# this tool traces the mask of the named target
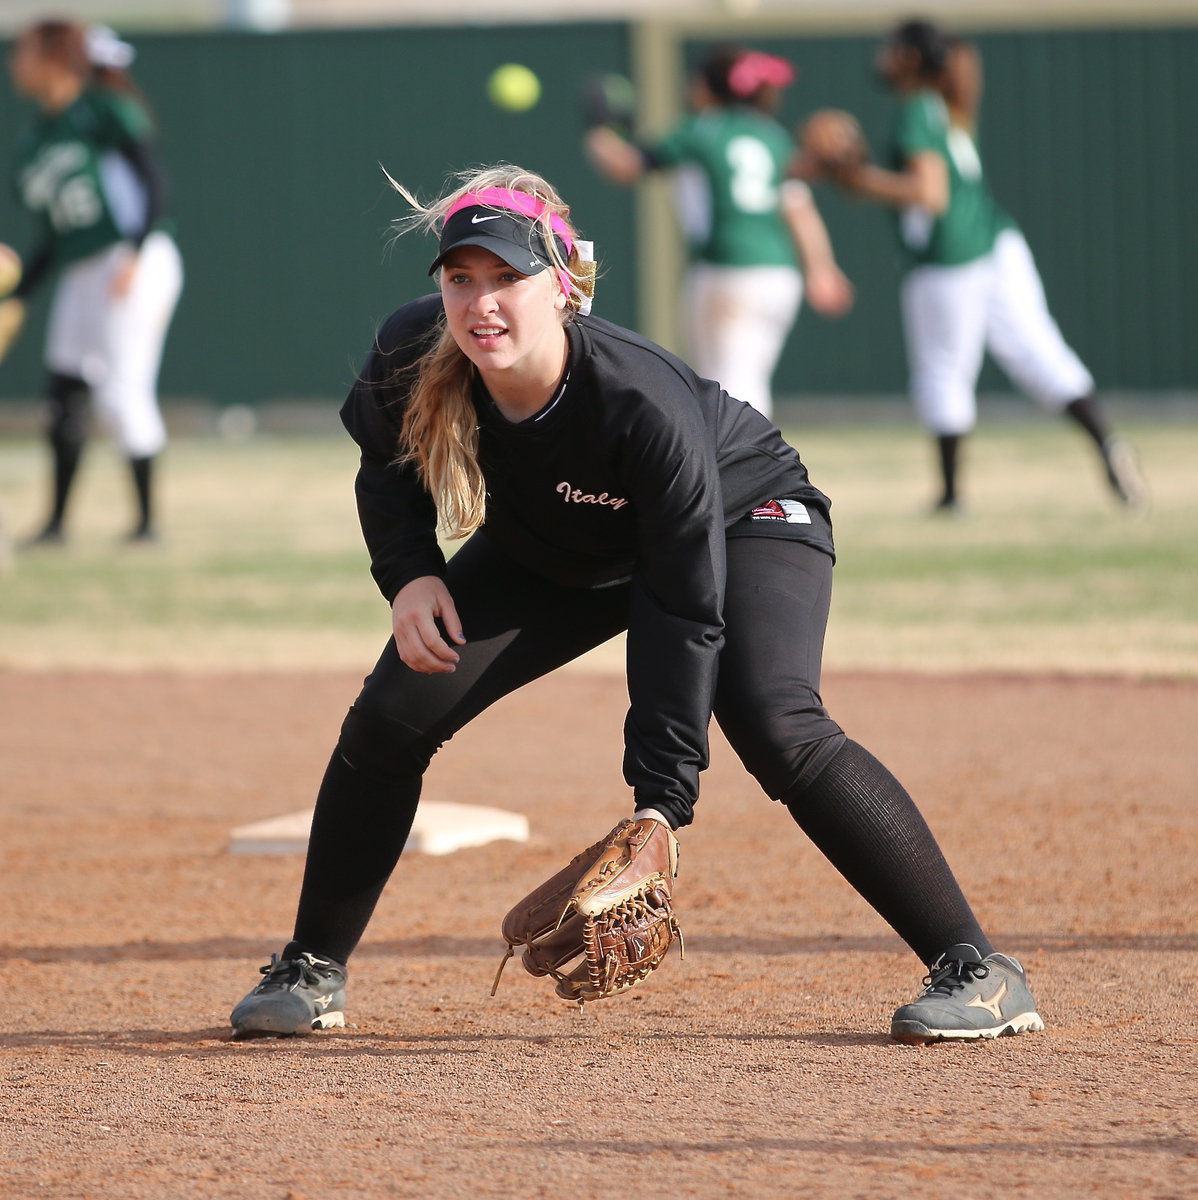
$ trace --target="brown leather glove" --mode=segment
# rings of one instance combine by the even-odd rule
[[[810,168],[812,164],[821,171],[830,172],[860,165],[870,159],[870,149],[859,123],[851,113],[837,109],[824,109],[813,112],[800,126],[798,138],[802,153]]]
[[[502,935],[509,945],[491,990],[494,996],[504,967],[518,945],[526,947],[521,962],[530,974],[555,978],[557,996],[581,1004],[617,994],[644,980],[664,959],[676,937],[682,950],[682,938],[672,906],[672,883],[677,873],[678,843],[670,828],[655,819],[622,820],[607,836],[575,857],[570,863],[513,907],[502,922]]]
[[[0,362],[3,361],[21,329],[26,315],[26,306],[24,301],[15,297],[0,298]]]

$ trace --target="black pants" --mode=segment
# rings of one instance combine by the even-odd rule
[[[477,534],[449,562],[447,581],[467,638],[454,673],[429,676],[406,668],[390,640],[346,718],[318,797],[293,943],[344,962],[357,943],[409,834],[425,769],[437,749],[494,701],[619,634],[626,626],[628,587],[583,590],[556,586],[510,561]],[[719,664],[714,716],[741,760],[771,797],[783,800],[806,833],[926,961],[972,932],[981,935],[921,817],[894,777],[847,738],[820,700],[820,667],[831,592],[832,562],[818,550],[788,539],[749,537],[729,540],[724,646]],[[949,912],[925,915],[920,899],[931,871],[936,895],[947,895]],[[690,809],[665,813],[676,826],[691,821]],[[908,861],[916,844],[918,872]]]
[[[351,762],[385,777],[393,772],[388,759],[399,741],[410,740],[417,754],[430,756],[459,729],[496,700],[613,637],[626,627],[629,588],[623,586],[586,590],[554,586],[504,557],[482,537],[475,536],[450,561],[447,583],[468,639],[454,673],[430,676],[411,671],[400,660],[390,640],[354,705],[343,731],[343,746]],[[842,732],[820,703],[819,688],[824,631],[829,611],[832,565],[827,555],[801,544],[772,538],[737,538],[729,543],[725,646],[720,659],[714,716],[752,774],[775,799],[781,797],[803,773],[817,770],[836,750]],[[676,826],[690,823],[691,811],[668,812]]]

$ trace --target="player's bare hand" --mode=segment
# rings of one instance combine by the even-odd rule
[[[132,288],[138,264],[137,256],[133,253],[115,270],[111,278],[109,289],[110,297],[119,300],[128,295]]]
[[[835,264],[817,269],[808,269],[805,275],[804,290],[807,301],[814,310],[825,317],[842,317],[852,308],[855,298],[855,292],[851,283]]]
[[[423,673],[447,673],[455,670],[459,655],[440,633],[442,627],[452,643],[463,645],[466,640],[450,593],[444,581],[439,576],[424,576],[411,581],[397,594],[392,604],[393,634],[400,658],[410,669]]]

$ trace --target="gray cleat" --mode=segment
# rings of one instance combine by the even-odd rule
[[[922,996],[898,1009],[892,1018],[891,1036],[902,1043],[921,1044],[953,1039],[986,1039],[1045,1029],[1020,962],[1014,958],[994,952],[983,959],[972,945],[958,945],[949,948],[931,967]]]
[[[344,1026],[346,969],[341,965],[305,952],[284,960],[273,954],[270,963],[260,969],[264,978],[234,1009],[230,1018],[235,1038],[305,1034],[313,1030]]]
[[[1149,503],[1149,491],[1133,448],[1122,437],[1110,436],[1102,443],[1101,450],[1109,485],[1118,499],[1128,507],[1145,508]]]

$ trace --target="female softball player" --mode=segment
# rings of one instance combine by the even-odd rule
[[[692,820],[712,712],[751,773],[930,968],[926,992],[896,1013],[891,1031],[899,1039],[973,1038],[1043,1028],[1019,963],[992,950],[923,819],[899,782],[834,722],[819,698],[820,667],[834,553],[827,498],[812,485],[802,461],[765,417],[648,340],[585,312],[589,282],[567,206],[545,180],[510,166],[470,174],[442,201],[417,209],[417,223],[439,231],[439,292],[405,304],[386,321],[341,414],[362,455],[355,491],[374,578],[393,611],[393,635],[346,717],[318,794],[293,939],[263,970],[265,978],[231,1013],[236,1035],[292,1034],[343,1023],[346,967],[408,837],[426,768],[440,746],[495,700],[627,629],[628,710],[623,761],[636,812],[681,828]],[[467,541],[447,563],[437,544],[437,523]]]
[[[0,324],[14,337],[28,296],[53,271],[59,272],[46,335],[45,361],[50,375],[48,435],[53,457],[53,493],[49,516],[33,543],[61,543],[68,502],[87,435],[91,404],[129,461],[138,512],[129,540],[142,541],[154,538],[152,466],[167,441],[156,392],[162,349],[183,281],[177,246],[162,225],[162,181],[152,146],[153,124],[125,72],[132,49],[115,38],[92,38],[91,46],[103,61],[92,63],[86,30],[72,22],[47,19],[18,36],[9,62],[14,89],[34,102],[38,110],[18,145],[15,180],[21,202],[36,220],[41,234],[15,294],[5,302]],[[105,72],[104,84],[92,81],[95,67]],[[111,61],[122,46],[121,62]]]
[[[1146,490],[1128,443],[1111,433],[1094,396],[1094,380],[1052,319],[1030,249],[1013,219],[997,205],[988,187],[973,134],[981,88],[980,60],[972,46],[953,43],[934,23],[918,20],[901,23],[885,40],[879,54],[879,71],[898,98],[891,169],[864,164],[831,169],[826,174],[846,190],[898,209],[898,232],[910,264],[902,285],[901,304],[913,400],[920,420],[936,439],[943,485],[936,509],[952,512],[959,507],[958,468],[960,444],[976,425],[976,384],[987,350],[1018,388],[1047,408],[1073,420],[1092,439],[1111,489],[1121,502],[1133,506],[1146,501]],[[821,174],[821,164],[806,162],[803,173],[810,178]]]
[[[729,391],[768,416],[772,414],[771,378],[804,296],[815,310],[829,316],[842,316],[853,304],[853,289],[836,263],[827,232],[807,184],[786,178],[795,145],[775,116],[781,92],[794,78],[793,68],[783,59],[744,49],[718,48],[709,55],[692,83],[692,112],[675,129],[655,144],[639,147],[605,125],[597,125],[586,133],[586,151],[597,169],[612,181],[629,186],[653,169],[674,169],[699,185],[686,188],[687,205],[681,215],[693,259],[683,286],[683,317],[691,362],[700,375],[720,381]]]

